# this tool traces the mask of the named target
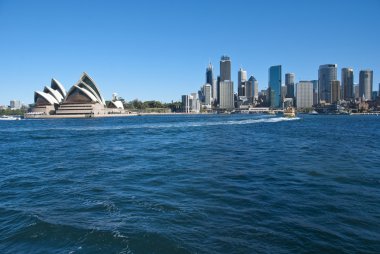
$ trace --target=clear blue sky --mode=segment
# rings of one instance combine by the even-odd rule
[[[206,66],[211,59],[218,75],[220,55],[225,54],[231,56],[233,78],[236,83],[238,68],[242,66],[259,80],[259,89],[267,88],[269,65],[283,64],[283,72],[294,72],[297,80],[317,79],[319,64],[338,63],[340,77],[340,67],[353,67],[355,72],[355,82],[358,82],[358,73],[360,69],[370,68],[374,70],[374,90],[380,81],[380,0],[342,1],[338,0],[290,1],[254,1],[250,0],[230,1],[213,0],[207,1],[180,1],[176,0],[148,1],[96,1],[76,0],[39,1],[0,0],[0,104],[8,105],[10,99],[19,99],[27,103],[33,103],[33,92],[49,84],[52,77],[56,78],[68,89],[77,81],[84,70],[98,83],[105,98],[110,98],[114,91],[128,100],[134,99],[167,101],[180,100],[181,95],[196,91],[204,83]]]

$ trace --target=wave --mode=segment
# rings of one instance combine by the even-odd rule
[[[31,128],[20,128],[13,130],[9,130],[9,132],[36,131],[53,131],[57,130],[64,131],[79,131],[77,132],[86,131],[104,131],[108,130],[141,129],[160,129],[177,128],[200,127],[214,126],[231,125],[243,125],[263,123],[275,123],[300,120],[299,117],[292,118],[280,117],[274,117],[260,116],[260,118],[242,119],[231,120],[217,121],[194,121],[182,122],[158,123],[147,123],[135,124],[137,123],[129,124],[131,123],[122,124],[118,123],[118,125],[114,126],[109,125],[105,126],[92,126],[70,127],[59,127],[37,128],[39,129]]]

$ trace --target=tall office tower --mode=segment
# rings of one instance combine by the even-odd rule
[[[311,81],[313,85],[313,105],[317,105],[318,103],[318,80],[311,80]]]
[[[305,108],[309,108],[312,107],[313,103],[313,83],[310,81],[301,81],[297,84],[296,95],[296,99],[297,109]]]
[[[233,82],[228,80],[224,80],[226,81],[220,81],[220,103],[219,107],[222,109],[227,109],[229,110],[234,108],[234,97]]]
[[[287,86],[281,86],[281,103],[284,101],[287,96]]]
[[[293,73],[286,73],[285,76],[285,85],[287,88],[286,97],[289,98],[293,98],[295,94],[295,88],[294,90],[295,84],[295,74]]]
[[[238,72],[238,96],[245,96],[249,97],[246,94],[245,83],[247,80],[247,72],[241,68],[240,68]]]
[[[341,75],[342,97],[343,100],[349,100],[354,98],[354,76],[353,69],[351,68],[342,68]]]
[[[212,98],[216,99],[216,83],[214,77],[213,71],[213,67],[211,63],[211,61],[206,69],[206,84],[210,84],[212,87]]]
[[[222,56],[220,62],[220,80],[223,81],[227,80],[231,81],[231,62],[230,57],[226,56]]]
[[[258,100],[259,95],[258,88],[258,81],[253,77],[255,76],[251,76],[250,80],[252,77],[253,83],[253,96],[254,100]]]
[[[377,85],[379,85],[378,90],[378,96],[380,96],[380,83]]]
[[[331,81],[331,103],[337,103],[340,99],[340,81],[336,80],[332,80],[334,81]]]
[[[216,101],[218,105],[220,102],[220,76],[218,76],[217,79],[216,84],[217,92]]]
[[[187,95],[182,95],[182,109],[184,113],[190,113],[190,99],[189,97],[191,96]]]
[[[203,87],[204,104],[207,107],[211,107],[212,98],[211,96],[212,92],[212,88],[210,84],[205,84]]]
[[[361,70],[359,74],[359,97],[362,98],[364,97],[366,101],[367,100],[371,100],[373,87],[373,71],[368,69],[366,70]]]
[[[354,95],[356,100],[360,98],[359,91],[359,84],[355,84],[354,87]]]
[[[281,106],[281,94],[282,74],[282,68],[281,64],[276,66],[271,66],[269,69],[269,78],[270,98],[270,106],[273,108],[280,108]]]
[[[253,98],[253,81],[250,76],[250,80],[249,78],[248,81],[245,82],[245,95],[248,101],[251,102],[252,102]]]
[[[318,73],[319,87],[319,102],[323,101],[327,103],[331,103],[331,81],[336,80],[337,80],[337,64],[326,64],[324,65],[320,65]]]

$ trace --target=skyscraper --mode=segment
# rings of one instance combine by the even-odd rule
[[[205,84],[203,87],[204,104],[207,108],[211,108],[211,98],[212,88],[210,84]]]
[[[245,96],[249,97],[246,94],[246,90],[245,83],[247,80],[247,72],[241,68],[240,68],[238,72],[238,96]]]
[[[359,84],[355,84],[354,87],[354,95],[356,100],[360,98],[359,91]]]
[[[354,76],[353,69],[351,68],[342,68],[341,77],[342,94],[342,98],[345,100],[349,100],[354,98]]]
[[[220,62],[220,80],[223,81],[227,80],[231,81],[231,62],[230,57],[226,56],[222,56]]]
[[[317,105],[318,103],[318,80],[311,80],[311,81],[313,85],[313,105]]]
[[[269,78],[270,98],[270,106],[273,108],[277,108],[281,107],[281,94],[282,74],[282,68],[281,64],[276,66],[271,66],[269,69]]]
[[[337,80],[337,65],[335,64],[326,64],[324,65],[320,65],[318,73],[319,87],[319,102],[323,101],[327,103],[331,103],[331,81],[336,80]]]
[[[251,102],[258,99],[258,83],[254,76],[250,76],[250,77],[246,83],[246,95],[247,99]]]
[[[359,74],[359,97],[362,98],[363,98],[364,95],[365,100],[370,100],[372,99],[373,81],[373,71],[368,69],[366,70],[361,70]]]
[[[224,80],[226,81],[220,81],[220,104],[219,108],[224,109],[230,110],[234,108],[234,97],[233,86],[233,82],[228,80]]]
[[[285,86],[287,87],[287,91],[286,96],[288,98],[293,98],[295,94],[294,88],[295,84],[295,74],[293,73],[286,73],[285,76]]]
[[[313,103],[313,83],[310,81],[300,81],[297,85],[296,100],[297,108],[299,109],[303,108],[308,108],[312,107]]]
[[[340,99],[340,81],[336,80],[332,80],[334,81],[331,81],[331,103],[337,103]]]
[[[226,56],[222,56],[220,62],[220,78],[218,81],[219,85],[218,86],[219,90],[218,95],[219,93],[218,99],[219,97],[219,108],[224,109],[233,109],[234,107],[234,92],[233,83],[231,79],[231,62],[230,57]]]
[[[217,99],[217,93],[216,82],[214,78],[213,69],[213,65],[212,67],[211,61],[206,69],[206,84],[210,84],[211,86],[211,94],[212,98]]]

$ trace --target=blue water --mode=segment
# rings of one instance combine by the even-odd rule
[[[176,116],[150,116],[104,119],[81,119],[0,121],[0,253],[311,253],[378,253],[380,249],[380,116],[301,116],[295,119],[255,115],[210,115],[198,116],[180,115]]]

